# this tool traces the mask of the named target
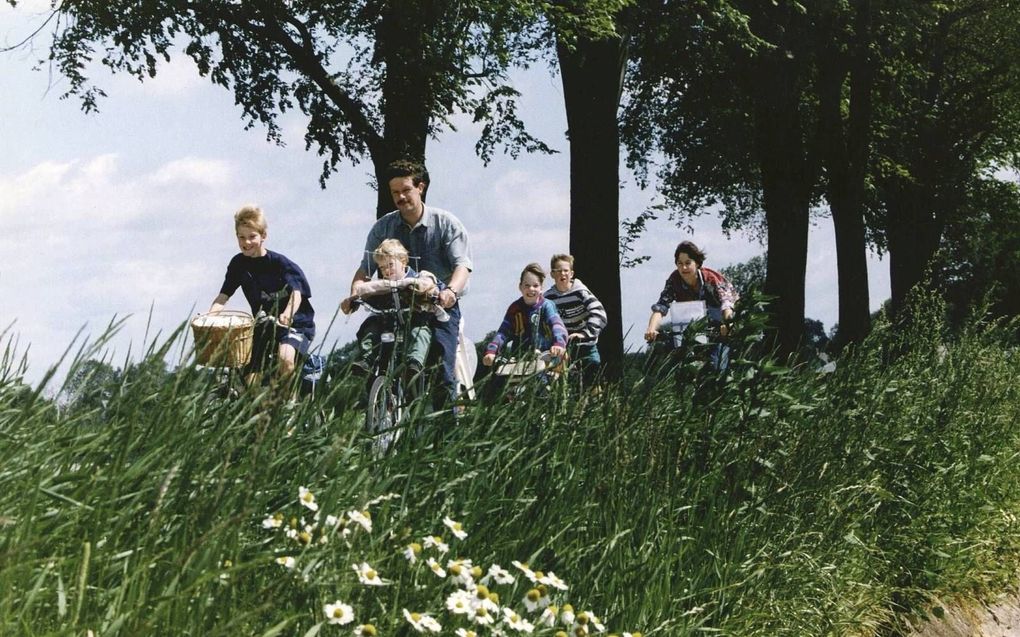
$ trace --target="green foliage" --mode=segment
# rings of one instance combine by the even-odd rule
[[[581,397],[526,398],[512,407],[472,407],[455,425],[447,416],[418,414],[388,455],[376,458],[365,438],[357,406],[333,396],[291,404],[264,390],[221,401],[197,370],[181,368],[157,385],[128,373],[111,392],[105,409],[58,412],[42,400],[25,406],[18,385],[0,373],[0,625],[5,634],[192,634],[328,634],[322,607],[338,599],[352,604],[357,623],[372,622],[385,634],[410,634],[400,609],[428,612],[452,627],[441,602],[455,586],[406,561],[402,550],[427,535],[442,535],[453,549],[447,558],[468,557],[484,568],[517,560],[562,577],[571,587],[561,595],[578,609],[592,609],[611,631],[640,630],[647,635],[685,635],[708,631],[745,635],[866,634],[897,625],[901,612],[924,613],[930,596],[995,590],[1013,578],[1020,548],[1020,500],[1016,491],[1020,357],[992,331],[974,326],[948,341],[940,307],[927,302],[905,335],[882,324],[827,375],[778,365],[758,353],[764,317],[748,307],[734,327],[732,367],[724,376],[703,371],[694,352],[658,380],[654,369],[635,370],[634,379]],[[296,500],[301,485],[312,490],[322,513],[347,516],[339,528],[318,521],[307,545],[262,524],[277,511],[301,530],[314,516]],[[363,587],[351,566],[365,561],[392,583],[386,587]],[[519,571],[517,587],[498,588],[502,604],[518,607],[526,585]],[[446,515],[464,525],[469,537],[455,541],[442,523]],[[352,526],[349,510],[372,513],[372,532]],[[288,555],[296,560],[292,571],[275,562]],[[368,505],[375,497],[393,493],[401,497]],[[345,543],[341,527],[354,530]]]

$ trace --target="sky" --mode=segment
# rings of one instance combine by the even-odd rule
[[[0,346],[28,357],[26,381],[35,385],[70,346],[98,339],[113,319],[124,321],[102,350],[117,367],[207,308],[219,289],[228,260],[237,252],[232,216],[243,204],[261,205],[269,220],[268,248],[293,258],[307,274],[323,353],[352,339],[364,315],[337,315],[338,302],[347,294],[373,219],[376,198],[370,162],[343,165],[322,190],[318,181],[321,163],[314,152],[304,150],[305,119],[297,112],[280,117],[285,146],[266,141],[264,128],[246,129],[230,92],[199,76],[193,64],[181,55],[160,66],[156,78],[143,82],[96,68],[88,72],[107,93],[98,113],[84,114],[76,98],[60,99],[68,83],[49,69],[33,70],[50,42],[44,32],[32,48],[0,53],[0,305]],[[467,336],[476,341],[498,326],[506,307],[518,296],[518,274],[529,261],[547,264],[551,255],[569,248],[569,161],[560,79],[553,70],[540,66],[513,74],[514,85],[522,95],[519,113],[531,132],[561,152],[551,155],[498,156],[486,167],[473,151],[480,129],[466,117],[454,119],[457,129],[428,144],[430,183],[428,203],[455,213],[468,229],[474,260],[470,291],[461,302]],[[725,236],[716,217],[705,215],[689,231],[665,220],[653,221],[634,249],[651,260],[621,273],[623,308],[621,319],[628,349],[639,350],[651,307],[672,267],[673,248],[680,240],[693,240],[707,253],[706,266],[718,269],[764,253],[764,247],[746,235]],[[818,218],[810,231],[805,313],[831,328],[838,313],[834,241],[830,219]],[[20,41],[42,21],[49,0],[29,0],[15,8],[0,3],[0,48]],[[621,175],[621,216],[630,219],[660,200],[653,190],[641,190],[627,172]],[[870,302],[874,310],[889,296],[888,265],[873,254],[869,260]],[[239,291],[227,307],[248,309]],[[584,263],[574,268],[583,280]],[[187,352],[175,352],[174,365]]]

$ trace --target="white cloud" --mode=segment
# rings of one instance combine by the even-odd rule
[[[232,180],[233,168],[227,161],[215,159],[187,157],[168,162],[158,169],[150,178],[153,184],[164,186],[168,185],[181,186],[200,186],[208,188],[223,188],[229,186]]]

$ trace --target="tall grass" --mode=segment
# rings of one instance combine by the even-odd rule
[[[557,599],[594,612],[610,631],[651,634],[834,635],[889,633],[930,610],[933,597],[994,590],[1008,584],[1017,565],[1019,512],[1018,353],[998,340],[995,326],[978,326],[948,341],[934,312],[906,337],[879,326],[869,341],[842,359],[833,374],[787,368],[753,356],[752,330],[737,336],[732,369],[722,379],[685,367],[660,379],[650,372],[581,399],[559,395],[470,410],[460,420],[419,414],[406,436],[385,457],[377,457],[362,431],[354,381],[335,382],[328,394],[294,404],[259,389],[232,400],[218,399],[208,377],[189,367],[167,376],[141,368],[121,375],[100,400],[63,405],[19,383],[9,347],[0,376],[0,622],[3,634],[191,635],[350,634],[352,626],[324,625],[323,605],[338,599],[352,604],[357,624],[373,623],[381,634],[413,634],[401,609],[432,613],[453,633],[442,603],[452,587],[401,554],[407,545],[438,533],[452,546],[449,557],[468,557],[484,568],[517,560],[561,576],[571,587]],[[300,531],[314,516],[296,500],[300,485],[312,489],[322,514],[306,545],[283,535],[293,520]],[[400,496],[369,505],[373,529],[366,532],[345,515],[385,493]],[[518,583],[497,588],[502,604],[517,606],[531,584],[518,572]],[[370,563],[390,584],[379,588],[361,585],[351,564]],[[469,536],[457,541],[441,523],[445,515],[464,524]],[[174,338],[149,354],[154,359],[180,345]],[[263,520],[279,512],[283,528],[263,529]],[[80,368],[94,352],[84,350],[72,367]],[[341,517],[340,526],[326,527],[325,514]],[[294,557],[294,569],[276,564],[281,557]]]

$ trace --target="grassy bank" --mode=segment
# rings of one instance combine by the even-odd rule
[[[384,459],[372,456],[362,433],[351,386],[336,382],[333,395],[294,406],[256,394],[228,401],[215,398],[206,377],[195,372],[124,374],[98,399],[64,406],[18,384],[9,362],[0,390],[0,620],[3,634],[101,634],[284,635],[345,634],[369,622],[382,635],[414,634],[402,610],[433,615],[447,634],[473,624],[445,607],[454,590],[452,559],[471,559],[476,583],[496,563],[516,577],[513,584],[487,579],[489,589],[542,634],[596,628],[589,611],[611,634],[866,635],[895,629],[904,614],[928,612],[930,595],[1003,588],[1017,570],[1020,504],[1019,357],[986,327],[947,340],[934,318],[907,336],[894,336],[882,327],[831,373],[790,369],[744,355],[739,335],[729,380],[681,370],[679,382],[642,373],[596,397],[473,409],[457,424],[434,418],[421,421],[422,436],[401,441]],[[560,609],[555,628],[543,626],[522,600],[533,587]],[[351,624],[329,625],[323,606],[336,600],[350,605]],[[366,585],[361,563],[368,563],[386,585]],[[514,560],[546,573],[540,587]],[[298,500],[301,486],[313,493],[317,511]],[[443,518],[461,523],[468,536],[458,540]],[[521,625],[497,609],[508,635]],[[441,579],[426,563],[430,556],[447,572]],[[404,554],[415,543],[423,546],[412,564]],[[564,603],[574,607],[573,623],[563,624]],[[426,540],[441,535],[448,554]],[[570,587],[562,591],[550,570]]]

